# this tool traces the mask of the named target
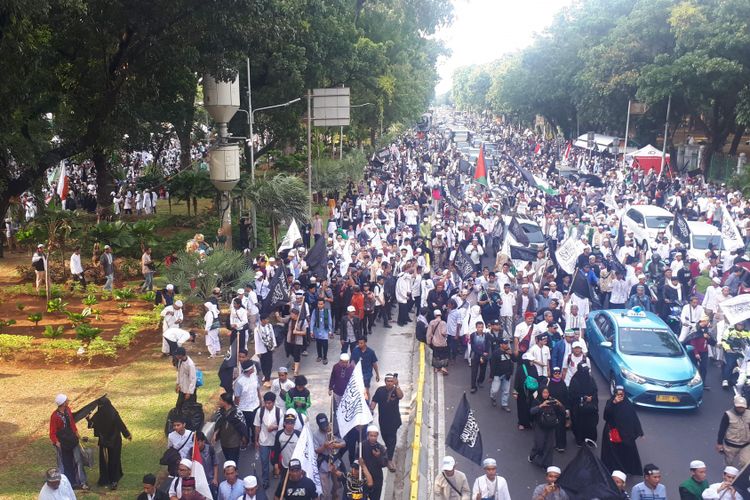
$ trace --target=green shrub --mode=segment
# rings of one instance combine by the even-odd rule
[[[112,358],[117,358],[117,346],[114,342],[105,340],[100,338],[95,338],[90,342],[86,351],[85,356],[90,359],[97,356],[102,356]]]
[[[0,356],[5,356],[17,352],[21,352],[32,348],[33,341],[33,337],[30,336],[20,335],[0,334]]]
[[[91,341],[98,337],[101,333],[102,329],[97,327],[93,327],[87,324],[83,323],[78,325],[75,329],[76,333],[76,338],[86,343]]]
[[[99,302],[98,301],[97,297],[93,294],[88,294],[82,301],[83,304],[90,307],[91,306],[95,305]]]
[[[0,331],[2,331],[5,327],[14,325],[15,323],[16,325],[16,320],[12,319],[8,319],[10,320],[0,320]]]
[[[92,308],[86,308],[80,313],[74,313],[66,310],[66,317],[70,320],[73,327],[76,328],[80,325],[89,323],[89,319],[92,314]]]
[[[59,297],[52,299],[47,302],[47,312],[49,313],[66,312],[66,310],[68,303],[63,302],[62,298]]]
[[[57,284],[51,284],[50,287],[50,297],[54,299],[62,298],[64,294],[64,290],[62,286]]]
[[[35,313],[27,316],[27,319],[35,324],[35,326],[38,326],[38,322],[42,321],[43,315],[40,313]]]
[[[50,339],[55,339],[61,337],[63,334],[63,326],[54,327],[50,325],[46,325],[43,333],[43,337]]]
[[[19,302],[19,303],[16,304],[16,307],[18,311],[23,311],[25,309],[25,305],[24,304]]]
[[[152,291],[148,291],[141,296],[141,299],[152,304],[155,299],[156,295],[156,291],[150,290]]]
[[[116,301],[128,301],[134,299],[136,295],[132,287],[125,287],[124,288],[113,290],[112,294]]]

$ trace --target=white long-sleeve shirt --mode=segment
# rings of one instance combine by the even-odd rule
[[[497,476],[494,481],[490,482],[485,474],[475,479],[472,490],[472,498],[490,498],[494,500],[512,500],[508,489],[507,481],[502,476]]]
[[[70,268],[71,274],[75,275],[82,274],[84,270],[83,270],[81,262],[81,258],[80,254],[73,253],[70,258]]]
[[[412,290],[412,281],[411,276],[406,274],[402,274],[397,280],[395,293],[397,302],[402,303],[406,303],[408,300],[408,295]]]
[[[162,326],[164,332],[171,328],[178,328],[180,324],[184,318],[182,308],[177,309],[172,306],[167,306],[162,310],[161,315],[163,319]]]

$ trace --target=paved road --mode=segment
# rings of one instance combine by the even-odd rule
[[[512,413],[507,413],[490,404],[488,383],[475,394],[469,393],[470,379],[468,363],[462,360],[449,367],[450,375],[439,380],[430,372],[434,389],[432,400],[436,417],[434,471],[439,471],[440,451],[445,448],[445,429],[449,428],[462,393],[465,392],[480,424],[485,456],[497,458],[499,473],[508,480],[513,498],[530,498],[533,487],[543,481],[543,471],[526,461],[532,442],[532,431],[517,431],[516,407],[513,399],[511,405]],[[720,390],[719,369],[711,367],[707,376],[714,390],[704,392],[704,404],[698,410],[690,412],[673,412],[639,409],[638,413],[646,436],[637,442],[643,464],[651,462],[660,466],[670,496],[677,496],[677,487],[688,475],[688,462],[693,459],[703,460],[708,464],[710,482],[720,481],[723,460],[713,449],[722,412],[731,405],[731,392]],[[481,468],[448,449],[447,453],[456,457],[458,468],[467,473],[471,483],[481,472]],[[555,453],[555,464],[563,468],[578,453],[570,432],[566,453]],[[594,370],[599,392],[601,411],[608,393],[607,384],[599,372]],[[627,481],[631,486],[642,479],[632,478]],[[602,421],[600,417],[599,432],[601,437]],[[439,400],[445,404],[437,406]]]
[[[367,343],[376,353],[380,370],[381,382],[377,384],[373,376],[370,389],[373,394],[375,389],[384,383],[382,379],[386,373],[395,372],[399,374],[400,385],[405,394],[400,405],[403,424],[400,429],[397,447],[396,462],[399,466],[395,477],[385,468],[385,486],[382,499],[403,498],[401,490],[404,475],[408,475],[408,470],[403,464],[410,458],[406,443],[406,430],[410,423],[410,413],[413,401],[417,371],[416,360],[414,354],[415,345],[412,326],[398,327],[394,321],[392,329],[384,329],[379,322]],[[327,389],[332,366],[338,359],[341,347],[337,339],[329,343],[329,365],[316,362],[315,347],[312,343],[308,350],[310,356],[302,357],[300,369],[300,373],[306,376],[311,394],[312,406],[307,412],[314,426],[314,416],[321,412],[330,414],[330,400]],[[259,475],[261,462],[257,461],[258,473],[255,472],[256,462],[253,449],[248,449],[240,455],[240,478],[252,474]],[[291,358],[287,361],[284,357],[283,347],[279,347],[274,354],[274,370],[281,365],[288,366],[291,372]],[[273,479],[267,492],[272,497],[278,483]],[[377,412],[374,420],[377,425]],[[218,444],[216,451],[220,451]]]

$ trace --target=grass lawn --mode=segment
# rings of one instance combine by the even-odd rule
[[[133,441],[123,443],[123,470],[125,474],[117,491],[113,492],[96,486],[98,475],[98,451],[95,467],[87,470],[92,492],[77,498],[134,498],[142,488],[141,481],[143,474],[150,472],[157,474],[165,470],[157,464],[167,444],[163,431],[166,415],[177,399],[174,390],[175,371],[170,362],[159,357],[155,348],[144,353],[144,358],[127,365],[111,368],[67,370],[33,369],[9,366],[0,367],[0,390],[4,395],[4,403],[0,408],[0,445],[7,453],[0,461],[0,499],[35,499],[43,483],[44,470],[55,465],[55,456],[48,437],[48,420],[54,408],[53,399],[58,392],[65,392],[71,400],[73,410],[106,393],[120,413],[133,436]],[[215,370],[204,370],[205,386],[198,392],[206,410],[214,410],[206,395],[217,393],[219,380]],[[82,436],[89,436],[93,447],[96,442],[92,431],[84,428],[86,424],[84,419],[78,426]]]

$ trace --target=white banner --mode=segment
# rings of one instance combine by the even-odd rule
[[[365,397],[365,388],[361,365],[358,361],[336,411],[336,416],[341,437],[346,435],[349,431],[359,425],[367,425],[371,423],[373,419],[372,414]]]
[[[317,463],[317,458],[312,434],[310,430],[310,424],[304,426],[301,432],[292,455],[292,459],[296,459],[300,460],[302,469],[308,478],[312,479],[315,484],[318,495],[323,494],[321,479]]]
[[[724,301],[720,303],[720,307],[724,315],[729,326],[732,326],[740,322],[750,319],[750,294],[742,294]]]
[[[722,205],[722,218],[721,231],[723,244],[726,250],[732,251],[745,246],[741,235],[729,211],[726,206]]]
[[[294,244],[297,240],[301,240],[302,237],[297,224],[293,218],[286,234],[282,241],[280,246],[277,252],[277,254],[281,252],[286,249],[290,249],[294,248]]]
[[[576,263],[578,256],[581,254],[583,245],[580,240],[570,235],[556,251],[555,254],[558,264],[565,272],[572,275],[575,271]]]

